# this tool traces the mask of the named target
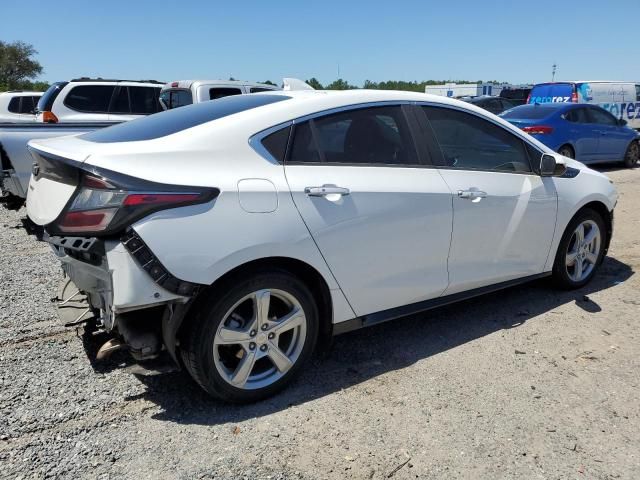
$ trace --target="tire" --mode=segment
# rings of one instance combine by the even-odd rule
[[[569,158],[575,159],[575,152],[572,146],[567,144],[559,148],[558,151],[559,154]]]
[[[631,142],[626,151],[624,159],[624,165],[628,168],[632,168],[636,166],[640,157],[640,142],[636,141]]]
[[[318,308],[308,287],[296,277],[286,271],[255,272],[244,277],[240,276],[222,288],[216,290],[221,293],[207,298],[195,306],[187,332],[182,336],[181,355],[186,368],[197,383],[212,396],[233,403],[250,403],[266,398],[281,390],[292,381],[312,354],[318,338],[319,324]],[[282,318],[290,319],[286,325]]]
[[[591,209],[587,208],[578,213],[571,221],[567,227],[560,242],[556,256],[552,273],[554,282],[558,287],[565,289],[575,289],[580,288],[590,282],[602,262],[607,241],[607,230],[603,219],[599,213]],[[587,241],[593,231],[594,237],[591,242],[578,242],[578,228],[582,225],[582,237]],[[570,258],[574,258],[573,263]]]

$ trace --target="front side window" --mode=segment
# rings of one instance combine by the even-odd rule
[[[229,96],[242,94],[242,91],[238,88],[215,87],[217,88],[210,88],[209,93],[210,99],[213,100]]]
[[[159,103],[160,88],[154,87],[132,86],[128,87],[131,105],[131,114],[146,115],[155,113],[161,110]]]
[[[110,106],[109,113],[122,114],[130,114],[130,105],[128,91],[127,87],[120,87],[114,96]]]
[[[423,107],[441,149],[443,158],[442,163],[445,167],[470,170],[483,170],[526,173],[531,172],[530,164],[523,140],[501,127],[477,116],[449,108],[433,107]]]
[[[591,119],[591,123],[613,126],[617,126],[617,121],[613,115],[602,109],[598,108],[589,108],[589,115]]]
[[[82,85],[72,87],[64,101],[65,106],[81,112],[96,113],[107,113],[110,102],[115,89],[115,85]]]
[[[289,161],[295,163],[315,163],[385,165],[417,165],[418,161],[413,140],[401,106],[382,106],[363,109],[351,110],[313,119],[296,126],[291,155]]]

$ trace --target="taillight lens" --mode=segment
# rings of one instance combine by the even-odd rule
[[[578,103],[578,95],[576,91],[574,91],[571,95],[571,103]]]
[[[538,125],[536,126],[529,126],[522,128],[523,131],[530,134],[551,134],[553,131],[553,127],[542,125]]]
[[[50,111],[44,111],[42,115],[43,122],[46,123],[58,123],[59,120],[58,120],[57,116]]]
[[[90,173],[83,173],[80,186],[71,204],[55,222],[55,229],[62,233],[76,233],[102,235],[119,232],[136,221],[156,211],[207,202],[219,194],[218,189],[181,187],[157,184],[140,180],[137,185],[120,185],[116,182]],[[162,191],[163,187],[175,190],[184,188],[185,191]]]
[[[530,103],[531,95],[530,93],[527,97],[526,104],[529,104]]]

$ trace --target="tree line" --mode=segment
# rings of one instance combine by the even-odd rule
[[[4,42],[0,40],[0,92],[8,90],[24,90],[45,91],[49,86],[48,82],[41,81],[32,80],[43,72],[41,64],[34,58],[37,52],[33,46],[22,41],[10,42]],[[324,86],[317,78],[313,77],[305,81],[316,90],[345,90],[361,88],[368,89],[393,90],[402,90],[420,92],[424,92],[426,86],[442,84],[450,82],[461,84],[470,84],[481,83],[481,81],[455,80],[437,80],[413,81],[391,80],[378,82],[366,80],[362,86],[354,85],[340,77]],[[262,83],[275,85],[277,84],[268,80]],[[232,76],[229,80],[235,80]]]

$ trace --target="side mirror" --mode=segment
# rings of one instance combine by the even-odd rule
[[[622,127],[627,125],[627,121],[623,119],[619,119],[618,121],[618,125]]]
[[[567,169],[567,164],[560,158],[550,154],[543,154],[541,158],[540,165],[540,174],[542,177],[546,177],[563,176]]]

